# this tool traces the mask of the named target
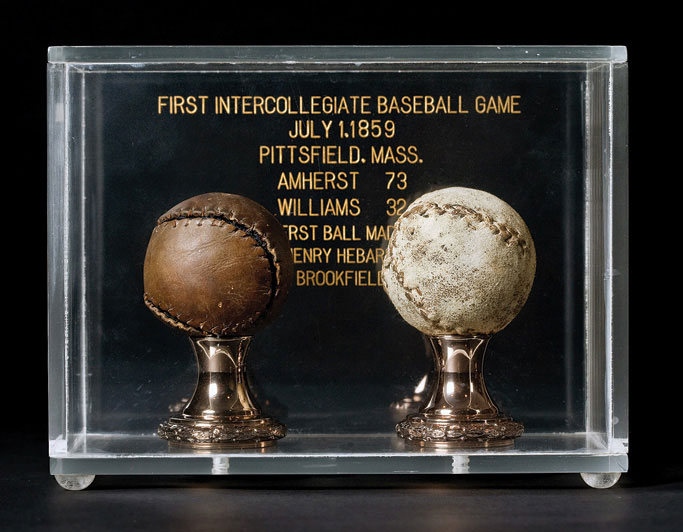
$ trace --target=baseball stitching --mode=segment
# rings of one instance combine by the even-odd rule
[[[528,252],[529,244],[521,237],[521,233],[515,229],[509,227],[504,223],[496,221],[486,214],[460,204],[448,204],[441,206],[432,202],[424,204],[415,206],[404,214],[404,219],[414,214],[424,217],[428,217],[431,210],[440,215],[447,214],[465,220],[470,228],[474,230],[478,229],[478,224],[483,223],[495,234],[499,234],[508,246],[517,245],[520,249],[523,256]]]
[[[405,284],[404,273],[398,269],[392,253],[389,266],[394,273],[398,282],[403,289],[407,299],[412,303],[417,310],[423,317],[426,320],[434,326],[439,326],[438,322],[431,318],[427,312],[421,299],[422,298],[422,294],[418,287],[412,288],[408,288]],[[412,294],[414,292],[417,297]],[[386,284],[385,286],[385,292],[386,290]]]
[[[433,202],[417,205],[404,213],[397,223],[396,228],[407,218],[413,215],[427,217],[433,212],[439,215],[447,214],[465,220],[470,229],[476,230],[482,222],[495,234],[500,234],[506,246],[517,245],[523,257],[528,251],[528,243],[521,237],[521,233],[501,222],[496,221],[488,215],[460,204],[446,204],[441,206]],[[430,317],[422,301],[422,294],[418,287],[408,288],[405,284],[404,272],[400,271],[397,266],[393,251],[394,243],[394,236],[392,235],[387,251],[389,267],[393,272],[406,297],[422,317],[434,327],[440,327],[440,322]],[[383,277],[384,290],[387,291],[386,282]]]
[[[158,219],[157,226],[161,226],[165,223],[173,222],[173,227],[177,227],[180,220],[186,220],[186,226],[194,219],[211,221],[211,225],[221,227],[227,225],[233,227],[233,231],[243,231],[242,239],[249,237],[256,242],[255,247],[260,247],[265,253],[271,274],[271,286],[269,292],[269,299],[265,309],[237,324],[232,327],[212,327],[208,331],[204,329],[205,322],[199,322],[199,329],[189,324],[197,318],[191,318],[185,321],[181,321],[181,314],[175,315],[171,312],[174,308],[162,309],[146,292],[143,297],[146,306],[162,320],[190,334],[210,334],[219,336],[237,332],[246,325],[253,326],[258,320],[266,317],[278,294],[281,272],[276,250],[265,237],[257,232],[254,226],[248,226],[234,219],[234,213],[227,213],[205,208],[200,209],[184,209],[167,213]]]

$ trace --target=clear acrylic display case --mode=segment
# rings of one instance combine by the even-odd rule
[[[48,223],[49,431],[51,472],[65,488],[82,489],[98,474],[352,474],[581,473],[589,486],[611,486],[628,467],[628,258],[627,61],[624,47],[480,47],[52,47],[48,54]],[[393,429],[429,387],[430,361],[422,334],[401,319],[378,282],[382,250],[397,215],[421,193],[448,186],[479,188],[500,196],[521,214],[533,235],[537,253],[536,279],[527,303],[514,321],[491,339],[485,369],[487,389],[497,404],[526,427],[513,446],[498,449],[412,448]],[[263,409],[287,424],[288,434],[269,449],[195,449],[172,446],[155,434],[159,424],[184,406],[196,385],[196,365],[186,337],[157,320],[143,305],[142,268],[148,239],[159,215],[186,198],[213,190],[241,194],[264,204],[288,229],[298,271],[281,315],[255,336],[248,366],[252,390]],[[319,155],[302,156],[301,146],[320,146]]]

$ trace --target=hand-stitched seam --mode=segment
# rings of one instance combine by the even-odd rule
[[[486,214],[460,204],[451,204],[439,205],[432,202],[417,205],[405,213],[402,217],[404,219],[412,215],[416,215],[426,217],[432,212],[440,215],[447,214],[465,220],[471,229],[476,230],[482,223],[491,230],[493,234],[497,234],[501,236],[506,245],[510,246],[515,245],[519,247],[523,256],[529,251],[529,243],[522,237],[520,232],[502,222],[498,222]]]
[[[149,294],[145,293],[143,297],[145,305],[159,318],[163,321],[173,326],[177,327],[186,332],[194,334],[203,335],[204,333],[202,330],[191,326],[181,321],[175,316],[159,307],[158,305],[151,300]]]
[[[246,325],[253,326],[260,320],[266,317],[272,307],[279,292],[278,288],[281,275],[281,267],[275,250],[268,240],[254,228],[240,222],[223,212],[205,209],[186,209],[165,214],[158,219],[157,227],[167,222],[176,222],[173,227],[177,226],[177,221],[195,219],[200,220],[205,219],[213,221],[224,222],[245,233],[245,237],[250,237],[255,241],[257,246],[262,248],[266,256],[271,274],[271,284],[269,292],[269,299],[264,310],[231,327],[212,327],[208,332],[213,335],[220,336],[237,332]],[[175,323],[180,323],[202,334],[206,334],[204,330],[197,329],[181,322],[175,317],[165,311],[158,309],[162,312],[166,312]]]
[[[392,253],[390,251],[389,260],[389,267],[395,275],[397,281],[403,289],[405,296],[423,318],[434,327],[439,327],[439,322],[430,317],[422,300],[422,294],[418,287],[410,289],[405,285],[404,272],[400,271],[397,266]],[[383,277],[383,282],[385,291],[386,293],[386,282]],[[389,246],[391,248],[391,242]]]
[[[405,275],[398,267],[393,253],[394,239],[403,220],[412,215],[427,217],[432,212],[440,215],[447,214],[466,220],[470,228],[474,230],[478,229],[478,224],[483,223],[495,234],[500,234],[507,246],[517,245],[523,257],[528,251],[529,245],[521,236],[520,232],[501,222],[496,221],[486,214],[460,204],[446,204],[441,206],[433,202],[423,204],[417,205],[403,214],[396,224],[395,229],[387,248],[387,258],[389,265],[403,291],[405,296],[423,318],[434,327],[441,327],[440,320],[436,320],[430,317],[422,300],[422,294],[418,287],[408,288],[405,284]],[[385,290],[387,285],[383,281]]]

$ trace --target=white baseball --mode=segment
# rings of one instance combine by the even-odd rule
[[[476,189],[453,187],[427,193],[413,202],[397,220],[387,250],[382,269],[384,289],[401,316],[410,324],[426,334],[488,335],[499,331],[509,324],[524,306],[532,286],[536,267],[536,252],[530,232],[520,215],[506,203],[492,194]]]

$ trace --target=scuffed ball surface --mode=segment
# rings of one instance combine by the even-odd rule
[[[427,193],[414,201],[398,219],[388,246],[382,269],[384,289],[401,316],[410,324],[426,334],[488,335],[498,332],[510,323],[524,306],[532,287],[536,266],[536,253],[532,237],[523,219],[512,207],[492,194],[476,189],[453,187]]]

